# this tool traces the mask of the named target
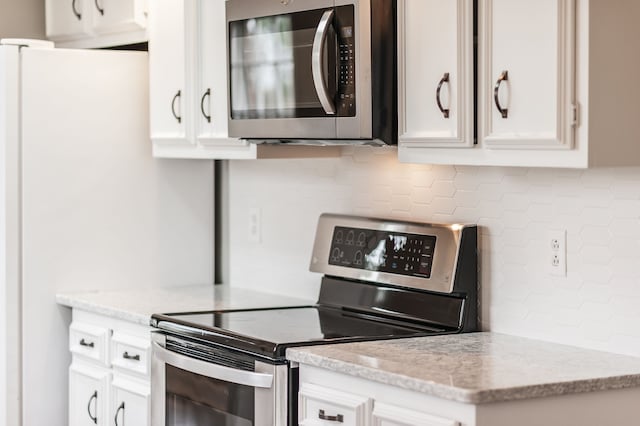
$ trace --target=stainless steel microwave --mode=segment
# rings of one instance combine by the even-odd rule
[[[397,61],[396,0],[227,0],[226,15],[228,29],[227,48],[227,62],[229,69],[229,136],[262,142],[283,142],[307,144],[326,143],[397,144]]]

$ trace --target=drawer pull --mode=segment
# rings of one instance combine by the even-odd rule
[[[122,356],[123,356],[124,359],[136,361],[140,361],[141,358],[139,354],[134,355],[130,355],[129,353],[125,351]]]
[[[323,410],[319,410],[318,417],[319,419],[327,421],[343,423],[344,419],[343,415],[339,414],[335,416],[329,416],[325,415],[325,411]]]
[[[96,345],[95,344],[94,342],[88,342],[83,338],[82,338],[79,343],[82,346],[92,348]]]
[[[96,391],[95,390],[88,402],[87,407],[87,411],[90,418],[94,423],[95,424],[97,424],[97,405],[98,392]],[[95,417],[91,412],[91,405],[92,401],[95,401],[94,412],[96,412],[96,413]]]

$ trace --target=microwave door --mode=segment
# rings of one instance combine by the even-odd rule
[[[230,136],[257,139],[336,139],[336,103],[339,65],[337,37],[334,22],[334,8],[305,10],[287,14],[229,21],[229,81],[230,111],[229,126]]]

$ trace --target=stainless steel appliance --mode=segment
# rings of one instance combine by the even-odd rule
[[[325,214],[320,217],[311,263],[311,271],[324,273],[318,302],[314,305],[283,308],[164,314],[153,315],[151,324],[159,330],[153,333],[152,386],[152,426],[174,426],[181,425],[286,426],[297,425],[298,371],[284,358],[287,347],[344,342],[424,336],[475,331],[477,326],[477,230],[476,226],[423,224]]]
[[[229,99],[229,136],[259,141],[283,141],[291,143],[346,143],[397,144],[396,33],[396,1],[392,0],[230,0],[226,2],[228,31]]]

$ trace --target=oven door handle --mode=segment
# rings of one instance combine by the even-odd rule
[[[321,104],[326,114],[331,115],[335,115],[336,109],[334,104],[328,92],[327,85],[325,81],[324,60],[324,53],[327,36],[334,14],[334,10],[332,9],[324,12],[316,31],[312,48],[312,72],[314,85]]]
[[[156,342],[153,342],[153,353],[155,357],[166,364],[203,376],[221,380],[237,384],[260,388],[271,388],[273,381],[273,376],[269,374],[240,370],[203,361],[188,357],[168,350]]]

